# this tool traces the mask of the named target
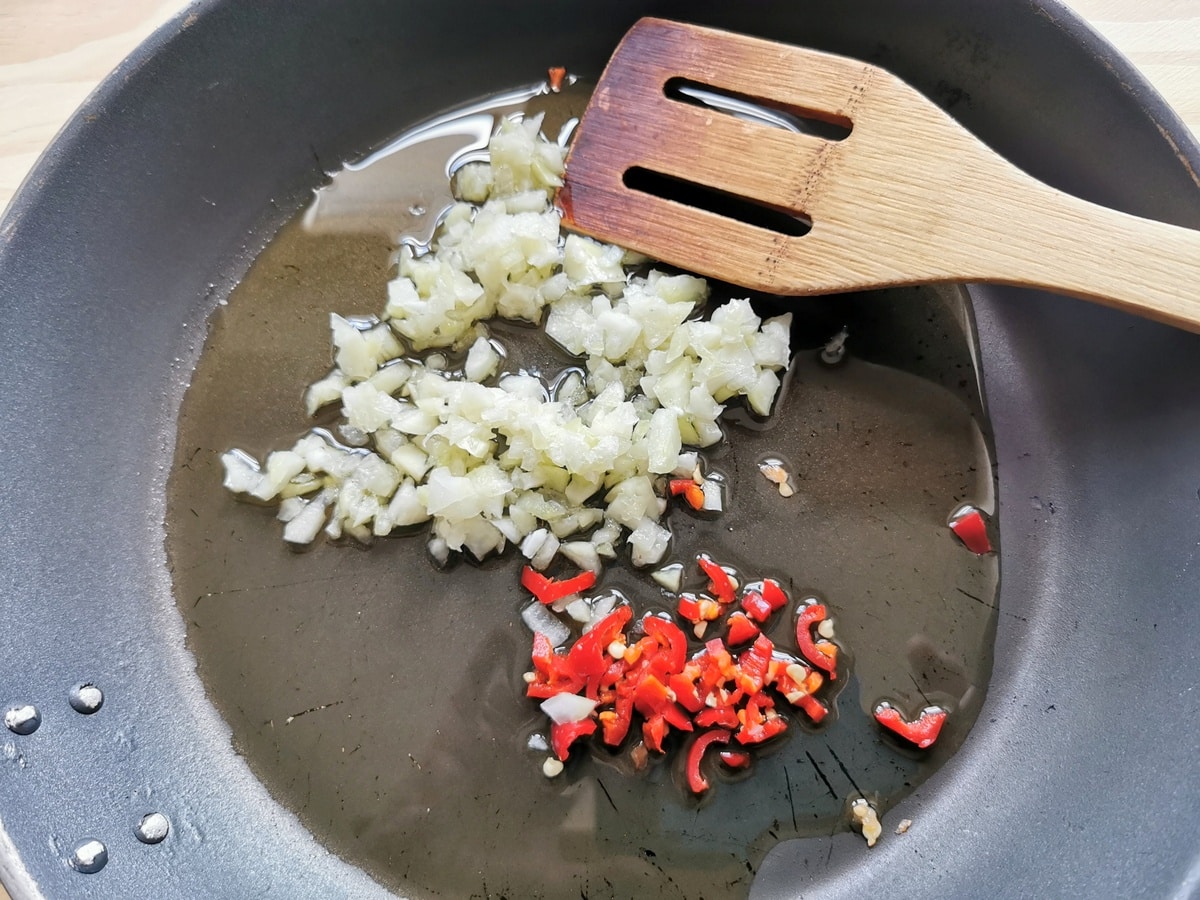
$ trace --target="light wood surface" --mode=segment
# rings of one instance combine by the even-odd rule
[[[36,159],[84,98],[119,61],[152,31],[188,5],[182,0],[0,0],[0,209],[6,205]],[[1200,134],[1200,0],[1069,0],[1069,5],[1133,61],[1196,134]],[[8,897],[0,886],[0,900]]]

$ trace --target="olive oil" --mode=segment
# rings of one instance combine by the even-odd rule
[[[785,738],[755,751],[749,770],[724,772],[699,800],[689,795],[677,751],[635,773],[627,755],[578,745],[558,778],[543,776],[545,717],[523,694],[531,637],[519,618],[518,557],[434,568],[420,536],[378,539],[370,549],[322,541],[302,555],[285,547],[271,509],[237,501],[221,488],[220,453],[234,445],[262,454],[329,420],[336,410],[305,421],[302,390],[329,369],[327,314],[366,315],[381,308],[397,244],[428,242],[454,166],[478,153],[496,115],[518,108],[545,110],[547,134],[566,134],[587,96],[583,87],[558,95],[522,90],[441,120],[422,137],[414,131],[339,177],[271,241],[225,306],[218,309],[182,409],[168,501],[168,545],[177,600],[207,693],[231,727],[236,747],[273,795],[332,850],[398,892],[417,897],[745,897],[759,861],[778,841],[848,829],[850,801],[866,796],[884,818],[884,842],[894,827],[886,812],[960,747],[981,706],[991,669],[997,610],[998,559],[969,553],[946,529],[947,514],[962,503],[993,509],[994,481],[965,296],[953,288],[923,288],[805,301],[755,298],[761,315],[794,311],[794,363],[772,417],[734,416],[723,444],[703,452],[704,464],[727,479],[726,511],[715,518],[672,509],[670,562],[683,564],[685,581],[702,582],[693,561],[701,551],[753,578],[777,577],[795,599],[814,595],[827,604],[849,661],[829,720],[815,728],[797,713]],[[926,752],[907,746],[873,722],[872,709],[885,699],[911,715],[932,704],[951,711],[940,740]],[[506,367],[552,376],[576,364],[535,329],[506,325],[492,330],[507,348]],[[670,609],[671,599],[650,578],[622,563],[607,571],[602,584],[631,598],[637,612]],[[784,463],[797,493],[785,498],[758,468],[768,458]],[[347,189],[348,177],[390,183],[403,171],[404,190]],[[821,349],[845,328],[845,353],[834,366],[821,361]],[[783,615],[770,637],[789,650],[791,619]],[[373,196],[382,202],[357,207],[345,197]],[[716,296],[745,294],[717,284]]]

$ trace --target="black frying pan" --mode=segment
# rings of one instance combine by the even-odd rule
[[[924,90],[1000,151],[1041,179],[1104,204],[1192,227],[1200,226],[1197,146],[1125,63],[1052,2],[786,3],[522,3],[432,7],[396,2],[203,4],[196,19],[171,23],[128,61],[76,115],[14,201],[0,231],[0,324],[5,426],[0,441],[4,702],[38,707],[42,725],[30,735],[5,731],[0,759],[0,873],[15,896],[371,896],[383,890],[326,851],[269,795],[230,745],[230,732],[202,692],[175,604],[163,543],[166,473],[173,457],[176,414],[203,341],[205,320],[269,236],[298,209],[328,171],[431,113],[530,79],[530,69],[567,61],[575,72],[597,72],[622,31],[642,13],[685,18],[872,59]],[[1197,535],[1200,348],[1194,336],[1061,298],[997,289],[971,289],[999,469],[1003,553],[1000,621],[992,686],[978,724],[957,756],[892,813],[920,823],[903,841],[886,841],[868,855],[855,835],[779,845],[761,867],[757,896],[856,896],[869,889],[904,896],[1189,896],[1200,878],[1193,814],[1200,798],[1193,757],[1200,738],[1195,641],[1200,629],[1192,571]],[[90,837],[106,844],[108,864],[90,876],[67,864],[75,847]],[[161,844],[141,843],[134,827],[151,810],[167,814],[173,829]],[[70,688],[84,681],[101,686],[106,702],[90,716],[71,709]]]

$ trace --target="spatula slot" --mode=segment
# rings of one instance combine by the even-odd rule
[[[691,105],[704,107],[748,121],[801,134],[806,134],[832,141],[841,141],[849,136],[853,127],[850,119],[816,110],[803,109],[761,98],[722,89],[683,77],[673,77],[664,84],[664,93],[667,98]]]
[[[706,211],[749,225],[787,236],[797,237],[808,233],[813,225],[811,220],[782,209],[705,185],[663,174],[643,167],[635,166],[624,172],[623,181],[627,189],[640,192]]]

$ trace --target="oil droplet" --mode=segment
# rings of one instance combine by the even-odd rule
[[[37,730],[41,723],[41,714],[35,706],[26,704],[9,708],[4,715],[5,726],[14,733],[21,735],[28,735]]]
[[[89,715],[99,711],[104,701],[104,694],[97,686],[90,682],[83,682],[72,687],[68,696],[69,705],[76,711],[82,714]]]
[[[135,829],[135,836],[142,842],[148,844],[157,844],[166,838],[170,829],[170,823],[165,815],[155,812],[143,816]]]
[[[69,862],[75,870],[85,874],[93,874],[99,872],[108,862],[108,852],[106,847],[101,841],[94,839],[86,839],[76,845],[72,852]]]

